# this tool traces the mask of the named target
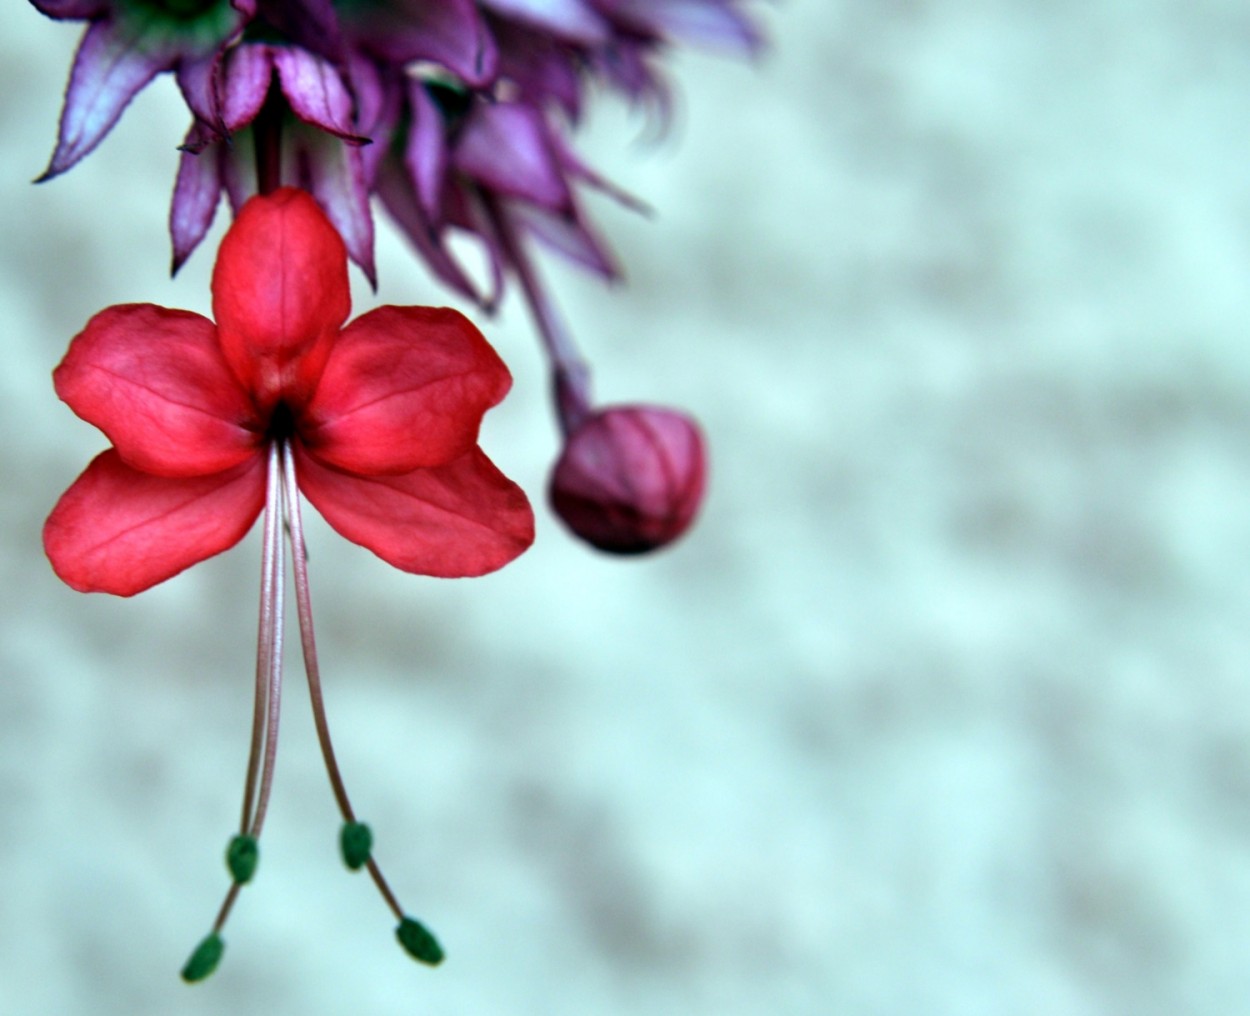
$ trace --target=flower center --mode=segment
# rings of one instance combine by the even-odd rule
[[[285,401],[279,401],[272,410],[265,436],[267,440],[281,445],[287,443],[295,435],[296,427],[295,415]]]

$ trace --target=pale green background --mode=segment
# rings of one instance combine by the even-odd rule
[[[691,55],[676,62],[683,91],[674,141],[650,149],[618,106],[604,105],[584,149],[660,211],[652,224],[590,199],[632,276],[617,292],[549,267],[606,399],[681,403],[704,419],[714,452],[711,496],[699,528],[679,549],[647,561],[609,561],[569,541],[540,504],[554,442],[536,344],[515,301],[488,328],[516,374],[514,395],[487,420],[485,447],[540,503],[538,543],[518,564],[482,581],[444,582],[401,575],[315,522],[309,535],[313,588],[332,723],[349,785],[400,897],[442,935],[450,959],[435,973],[410,964],[392,941],[390,917],[367,884],[336,864],[334,809],[315,748],[300,669],[290,666],[286,720],[261,872],[234,914],[225,964],[211,982],[189,990],[175,976],[226,888],[220,852],[235,820],[248,738],[259,551],[257,538],[132,601],[75,594],[55,581],[39,549],[39,526],[56,497],[105,442],[56,401],[47,375],[91,312],[127,300],[207,310],[208,248],[171,284],[164,219],[185,115],[167,78],[143,95],[104,146],[65,178],[37,188],[77,31],[12,3],[0,38],[3,561],[0,718],[0,1008],[16,1013],[624,1014],[862,1016],[1230,1016],[1250,999],[1250,342],[1250,141],[1250,15],[1243,0],[796,1],[766,8],[775,50],[755,67]],[[378,245],[382,303],[443,302],[389,229]]]

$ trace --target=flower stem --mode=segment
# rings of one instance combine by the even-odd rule
[[[506,261],[510,262],[525,295],[526,300],[552,366],[557,413],[563,433],[568,436],[590,415],[590,369],[578,351],[553,302],[547,293],[511,221],[497,199],[483,190],[479,196],[496,235]]]
[[[332,789],[344,821],[351,824],[358,821],[352,808],[337,762],[331,740],[326,717],[314,635],[310,593],[298,490],[293,453],[289,444],[284,444],[282,449],[285,501],[289,526],[296,599],[302,647],[316,731]],[[404,913],[375,861],[371,857],[366,865],[381,895],[397,919],[403,920]]]

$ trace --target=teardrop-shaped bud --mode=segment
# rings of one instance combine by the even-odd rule
[[[663,547],[683,534],[697,514],[705,486],[706,456],[701,431],[690,416],[662,407],[633,405],[609,407],[589,415],[570,435],[552,473],[548,497],[555,512],[577,536],[601,550],[619,554],[637,554]]]

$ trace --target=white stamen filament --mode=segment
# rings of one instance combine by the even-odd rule
[[[284,581],[285,558],[282,531],[281,451],[275,441],[269,447],[266,498],[263,519],[261,586],[258,632],[256,682],[252,736],[240,820],[240,835],[260,838],[271,792],[279,729],[283,654]],[[234,881],[226,895],[213,926],[214,932],[220,933],[242,886]]]

